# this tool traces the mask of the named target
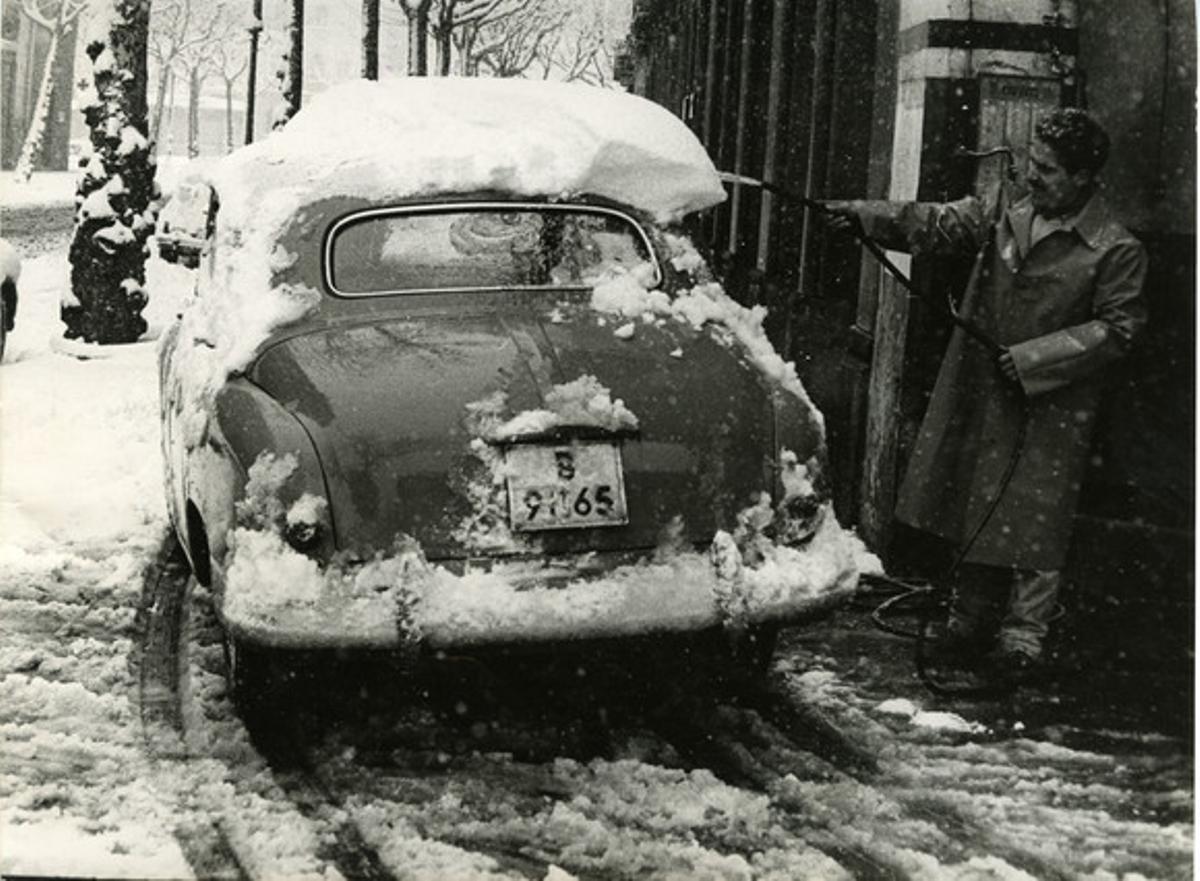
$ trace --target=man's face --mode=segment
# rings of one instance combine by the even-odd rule
[[[1044,216],[1051,217],[1070,214],[1079,209],[1091,194],[1091,176],[1085,171],[1068,172],[1060,163],[1053,149],[1039,140],[1034,140],[1030,148],[1030,162],[1027,176],[1031,199],[1035,210]]]

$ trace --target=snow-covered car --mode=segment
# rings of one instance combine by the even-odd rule
[[[5,239],[0,238],[0,358],[3,357],[7,335],[15,327],[15,318],[18,302],[18,292],[17,288],[22,268],[19,254],[14,246]]]
[[[670,634],[723,633],[747,665],[763,663],[779,625],[812,620],[851,596],[868,553],[834,518],[828,499],[822,417],[762,331],[763,311],[739,306],[713,279],[676,222],[725,198],[715,169],[691,131],[661,107],[625,93],[561,83],[412,77],[388,84],[357,82],[322,93],[280,131],[229,156],[211,172],[205,221],[196,292],[161,347],[163,445],[170,516],[198,581],[210,585],[233,659],[235,687],[250,689],[252,665],[274,649],[336,647],[437,651]]]

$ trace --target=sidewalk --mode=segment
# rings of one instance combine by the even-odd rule
[[[1017,722],[1027,738],[1058,740],[1065,736],[1102,753],[1110,746],[1142,742],[1171,745],[1168,750],[1179,750],[1179,761],[1190,757],[1193,734],[1193,671],[1190,664],[1166,668],[1149,666],[1135,657],[1097,658],[1097,640],[1085,633],[1088,623],[1064,619],[1048,646],[1048,668],[1045,680],[1004,697],[981,699],[936,697],[920,682],[915,665],[915,640],[884,632],[871,620],[872,602],[840,612],[825,626],[792,632],[787,638],[806,650],[838,660],[839,674],[863,694],[885,700],[899,697],[913,701],[928,709],[951,711],[992,728],[1011,729]],[[888,620],[902,629],[915,628],[915,618]],[[1084,614],[1072,609],[1071,617]]]

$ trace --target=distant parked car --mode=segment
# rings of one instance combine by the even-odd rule
[[[21,272],[21,261],[17,250],[7,240],[0,238],[0,359],[2,359],[5,348],[7,334],[13,330],[18,303],[18,293],[17,286]]]
[[[239,700],[254,697],[274,648],[397,648],[429,652],[666,634],[724,633],[732,661],[757,670],[769,659],[777,626],[811,620],[844,602],[855,590],[862,544],[839,527],[829,505],[822,418],[761,330],[762,313],[741,307],[715,283],[676,221],[725,197],[703,148],[679,120],[645,100],[609,90],[542,82],[410,78],[391,84],[361,82],[327,91],[268,140],[233,153],[185,198],[203,217],[158,231],[163,256],[199,265],[197,293],[161,346],[163,445],[171,520],[199,581],[213,588]]]

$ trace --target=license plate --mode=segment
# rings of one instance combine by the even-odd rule
[[[511,529],[515,531],[528,531],[620,525],[628,522],[620,449],[616,444],[601,442],[576,442],[556,445],[520,444],[506,449],[506,469]]]

